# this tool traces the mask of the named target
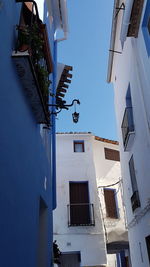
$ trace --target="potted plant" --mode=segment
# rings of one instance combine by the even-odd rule
[[[56,242],[56,239],[53,243],[53,252],[54,260],[54,264],[60,264],[60,259],[61,253],[58,246]]]
[[[34,55],[37,62],[42,58],[44,57],[43,50],[43,46],[44,42],[41,34],[40,31],[39,25],[36,23],[35,22],[32,26],[26,25],[21,25],[17,26],[18,32],[18,50],[21,52],[23,52],[27,50],[31,50],[29,52],[33,51],[32,52],[32,55]]]

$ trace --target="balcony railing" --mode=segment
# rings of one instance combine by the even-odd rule
[[[41,22],[38,17],[37,17],[31,25],[19,24],[21,25],[17,26],[18,34],[16,49],[13,53],[12,56],[17,68],[17,71],[21,81],[26,94],[29,100],[32,110],[35,115],[36,119],[38,123],[44,123],[49,124],[50,119],[49,116],[48,106],[49,96],[49,87],[51,82],[49,79],[49,75],[52,71],[52,61],[47,32],[46,25]]]
[[[138,191],[135,191],[131,197],[131,203],[133,212],[136,208],[140,207],[140,202],[139,195]]]
[[[75,204],[71,204],[67,205],[68,215],[68,226],[94,226],[95,224],[94,212],[94,208],[93,204],[85,203],[77,203]]]
[[[125,110],[124,116],[123,119],[121,129],[122,127],[122,131],[123,143],[126,151],[129,147],[131,142],[132,141],[128,139],[131,139],[130,136],[131,135],[134,133],[134,127],[133,114],[132,107],[127,107]]]

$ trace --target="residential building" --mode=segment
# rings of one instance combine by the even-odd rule
[[[119,151],[118,142],[105,139],[95,136],[89,132],[87,133],[57,133],[57,147],[56,151],[57,159],[57,207],[54,213],[54,237],[61,252],[60,263],[61,267],[67,266],[68,262],[70,267],[74,266],[91,267],[99,267],[106,266],[113,267],[118,266],[127,267],[127,257],[129,256],[127,231],[125,225],[125,217],[122,199],[122,181],[120,172]]]
[[[149,71],[150,61],[149,57],[150,53],[150,0],[114,1],[114,4],[110,49],[108,72],[108,82],[112,82],[114,86],[115,104],[118,131],[120,147],[121,167],[122,171],[124,194],[124,198],[126,209],[129,238],[132,266],[135,267],[145,267],[150,266],[150,184],[149,178],[150,166],[150,110],[149,106],[150,98],[150,89],[149,91],[150,78]]]
[[[102,138],[95,136],[93,144],[93,151],[95,168],[97,185],[99,193],[99,200],[105,235],[106,239],[107,257],[107,266],[113,267],[114,266],[119,266],[126,267],[130,262],[129,248],[128,239],[128,235],[126,225],[126,217],[123,200],[123,193],[121,172],[120,165],[120,160],[119,145],[117,141],[110,140]],[[116,265],[113,263],[116,262]]]
[[[65,0],[57,1],[50,0],[44,1],[2,0],[0,3],[1,41],[0,60],[0,68],[1,72],[0,77],[0,122],[1,126],[0,139],[0,147],[1,151],[0,162],[1,177],[0,196],[0,207],[1,211],[0,230],[0,265],[4,267],[12,266],[31,267],[40,266],[44,267],[53,266],[52,210],[56,207],[55,176],[55,109],[63,106],[63,100],[60,95],[64,82],[67,82],[68,74],[70,67],[64,65],[59,76],[59,81],[57,82],[57,42],[66,39],[67,27],[67,12]],[[64,35],[62,39],[58,41],[56,33],[59,29]],[[60,86],[56,88],[56,84],[61,81],[63,74],[63,80]]]

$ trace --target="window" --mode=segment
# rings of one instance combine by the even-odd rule
[[[131,181],[133,194],[131,197],[132,210],[134,211],[136,208],[140,207],[140,202],[139,198],[138,189],[136,177],[134,163],[133,154],[129,162],[129,168]]]
[[[84,152],[85,151],[84,148],[84,141],[78,140],[79,141],[74,141],[74,152]]]
[[[137,183],[136,179],[135,170],[133,156],[133,154],[129,162],[129,168],[131,180],[132,188],[133,192],[136,191],[137,191]]]
[[[145,238],[147,247],[147,251],[149,259],[149,264],[150,262],[150,235]]]
[[[125,150],[129,150],[133,140],[134,136],[134,125],[133,116],[132,101],[131,96],[130,85],[129,85],[126,96],[126,106],[124,114],[121,129],[122,127],[122,132],[123,142]]]
[[[148,21],[148,27],[147,25],[149,34],[150,36],[150,15]]]
[[[120,156],[119,151],[107,148],[104,148],[105,154],[105,158],[109,160],[120,161]]]
[[[150,55],[150,0],[147,0],[147,4],[146,7],[143,21],[142,25],[142,29],[145,43],[147,52],[149,57]]]
[[[70,182],[69,185],[70,201],[70,205],[68,205],[69,211],[69,226],[79,226],[90,225],[94,225],[94,221],[93,204],[90,204],[89,201],[88,182]]]
[[[117,219],[118,217],[117,207],[116,202],[116,194],[115,196],[116,191],[113,189],[104,189],[104,195],[106,210],[106,216],[113,219]]]

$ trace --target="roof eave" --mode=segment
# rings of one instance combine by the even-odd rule
[[[115,44],[116,33],[117,23],[117,18],[115,19],[114,20],[116,12],[116,7],[119,2],[119,0],[114,0],[114,6],[113,10],[112,25],[111,32],[110,47],[111,52],[110,50],[109,52],[108,67],[107,77],[107,81],[109,84],[112,80],[111,81],[112,73],[113,61],[114,57],[114,53],[112,51],[114,50]]]

